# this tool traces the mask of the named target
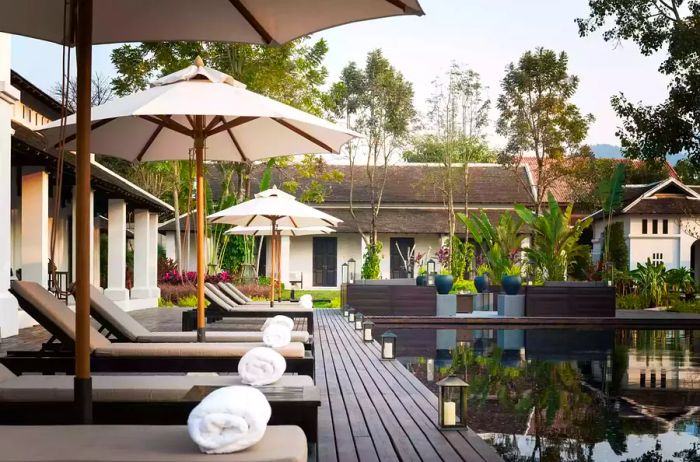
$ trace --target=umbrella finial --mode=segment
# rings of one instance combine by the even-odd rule
[[[194,64],[195,66],[200,67],[204,67],[204,62],[202,58],[198,55],[195,59]]]

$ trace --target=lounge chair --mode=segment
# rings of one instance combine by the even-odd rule
[[[230,283],[219,282],[216,286],[231,300],[237,305],[245,306],[246,305],[259,305],[269,307],[268,302],[256,302],[247,296],[234,285]],[[299,307],[298,302],[285,301],[279,302],[275,301],[275,305],[272,309],[279,307],[285,308],[288,307]]]
[[[99,332],[105,334],[109,338],[113,337],[116,341],[123,342],[146,343],[187,343],[196,342],[197,337],[195,332],[152,332],[147,329],[96,288],[91,286],[91,316],[101,325]],[[228,332],[206,332],[206,342],[262,342],[262,331],[250,331],[240,332],[230,331]],[[306,349],[312,349],[312,341],[307,331],[292,331],[292,342],[301,342],[305,344]]]
[[[92,377],[93,414],[94,424],[144,424],[175,425],[185,423],[189,413],[205,394],[219,387],[243,384],[238,375],[96,375]],[[68,424],[73,423],[74,414],[73,375],[16,375],[0,363],[0,425],[23,425]],[[271,425],[297,425],[303,429],[310,442],[317,442],[317,418],[320,394],[311,377],[299,375],[285,375],[272,385],[257,388],[265,394],[272,408]]]
[[[206,310],[206,314],[207,322],[214,322],[226,318],[245,318],[268,317],[280,314],[288,316],[292,318],[304,318],[307,322],[307,331],[313,336],[314,324],[314,315],[313,308],[306,309],[293,304],[272,307],[268,307],[264,305],[246,305],[242,306],[238,305],[224,294],[218,287],[210,283],[205,283],[205,297],[210,303]],[[192,331],[196,329],[196,310],[189,310],[182,313],[182,331]]]
[[[295,426],[269,426],[262,440],[252,447],[237,453],[217,455],[201,454],[188,435],[186,427],[182,426],[118,425],[31,426],[4,426],[0,432],[1,459],[18,462],[41,462],[61,460],[67,462],[91,462],[95,461],[114,462],[200,462],[306,462],[308,457],[307,441],[302,430]]]
[[[96,372],[236,372],[241,356],[254,347],[264,345],[260,343],[113,343],[91,326],[89,341],[90,345],[92,370]],[[11,290],[24,310],[53,335],[52,339],[60,342],[49,341],[40,351],[9,351],[8,356],[0,361],[13,370],[49,373],[57,372],[74,373],[74,348],[76,336],[75,315],[70,309],[37,283],[28,281],[12,281]],[[287,371],[312,376],[314,372],[313,354],[309,351],[305,351],[303,343],[294,342],[284,347],[275,349],[285,357],[287,364]]]

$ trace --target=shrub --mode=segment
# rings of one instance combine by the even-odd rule
[[[463,291],[466,292],[470,292],[475,293],[476,289],[473,280],[468,280],[460,279],[455,281],[452,288],[450,292],[452,294],[458,293]]]
[[[362,279],[370,280],[375,279],[379,279],[380,275],[380,263],[382,248],[382,244],[378,241],[377,243],[368,245],[363,256],[363,263],[361,271]]]
[[[644,309],[648,307],[648,302],[644,298],[637,294],[631,293],[624,295],[618,295],[616,298],[616,309],[636,310],[640,309]]]
[[[638,285],[638,290],[639,294],[647,303],[647,307],[655,307],[660,305],[667,292],[666,282],[667,272],[664,263],[653,263],[649,258],[644,265],[638,263],[637,268],[630,273],[630,275]]]
[[[165,284],[161,283],[159,287],[161,291],[161,299],[165,302],[170,303],[174,305],[178,305],[181,299],[192,295],[196,297],[196,289],[194,285],[190,284]]]
[[[700,301],[696,300],[690,301],[683,301],[680,300],[673,302],[671,306],[670,306],[667,311],[686,313],[700,313]]]
[[[621,222],[617,222],[610,225],[606,231],[606,232],[610,232],[609,241],[609,251],[607,255],[608,260],[614,264],[614,268],[622,270],[626,270],[629,266],[628,259],[628,249],[625,241],[624,230],[624,224]],[[605,239],[603,239],[602,255],[606,255],[605,248]]]
[[[268,285],[254,284],[248,284],[238,285],[239,290],[249,297],[255,300],[260,299],[269,299],[270,287],[268,282]]]
[[[164,297],[159,297],[158,302],[158,307],[174,307],[175,305],[173,302],[167,299],[162,298]]]
[[[194,295],[189,295],[179,299],[177,305],[177,306],[184,307],[197,307],[197,298],[196,294]],[[208,305],[208,301],[204,301],[206,302],[204,303]]]

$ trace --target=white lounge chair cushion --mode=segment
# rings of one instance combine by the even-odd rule
[[[180,343],[197,342],[197,337],[196,332],[150,332],[146,335],[141,335],[136,338],[136,342],[147,343]],[[233,331],[227,332],[218,332],[207,331],[206,336],[207,342],[240,342],[257,343],[262,342],[262,332],[256,331],[243,331],[237,332]],[[292,342],[308,342],[310,337],[309,333],[305,331],[292,331]]]
[[[247,449],[233,454],[214,455],[202,454],[189,437],[185,426],[103,425],[84,425],[80,426],[3,426],[0,435],[0,445],[2,449],[2,459],[20,462],[41,462],[54,461],[77,462],[200,462],[306,462],[308,457],[306,437],[301,429],[295,426],[269,426],[261,442]]]
[[[93,399],[97,402],[119,401],[126,402],[180,401],[194,386],[220,386],[243,385],[239,375],[92,375]],[[74,399],[73,376],[63,375],[28,375],[16,376],[0,382],[0,402],[32,402],[55,401],[68,402]],[[313,379],[309,376],[297,375],[283,375],[279,380],[267,387],[314,387]]]
[[[108,347],[98,348],[94,351],[95,355],[101,357],[211,357],[238,358],[253,348],[265,345],[261,343],[144,343],[112,343]],[[275,350],[287,358],[303,358],[305,353],[303,343],[294,342]]]

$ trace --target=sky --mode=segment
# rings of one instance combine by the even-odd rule
[[[335,80],[344,66],[351,61],[363,62],[369,51],[380,47],[388,59],[413,84],[416,106],[420,111],[433,90],[432,81],[447,70],[452,62],[465,65],[480,73],[494,106],[507,63],[516,61],[526,51],[540,46],[569,53],[569,72],[580,77],[580,85],[574,100],[583,113],[592,113],[596,118],[589,131],[587,142],[591,144],[619,144],[615,134],[619,121],[610,106],[610,97],[622,91],[633,101],[655,104],[665,99],[667,78],[657,73],[662,56],[644,57],[633,43],[613,44],[604,42],[600,33],[584,38],[579,37],[574,19],[587,14],[587,0],[420,0],[427,15],[420,17],[402,17],[382,19],[338,27],[312,36],[326,39],[330,48],[326,61],[330,82]],[[47,92],[60,79],[61,51],[58,46],[22,37],[12,37],[12,65],[14,69]],[[114,46],[95,46],[94,51],[94,71],[109,76],[115,73],[109,55]],[[492,108],[489,138],[496,146],[503,141],[493,133],[498,113]]]

